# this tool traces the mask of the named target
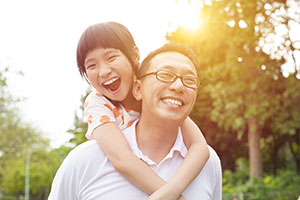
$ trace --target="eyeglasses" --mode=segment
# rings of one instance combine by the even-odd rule
[[[140,79],[144,78],[146,76],[151,75],[155,75],[157,80],[167,83],[171,83],[175,82],[177,78],[180,78],[181,81],[184,86],[189,88],[196,89],[198,88],[200,84],[200,80],[197,78],[193,76],[180,76],[170,71],[160,70],[158,70],[158,71],[145,74],[141,76],[140,75]]]

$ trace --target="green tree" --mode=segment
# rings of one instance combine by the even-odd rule
[[[61,157],[59,155],[58,151],[53,150],[51,151],[47,151],[43,149],[33,150],[33,151],[30,157],[29,183],[30,187],[30,196],[34,199],[44,199],[48,195],[53,178],[56,172],[62,161]],[[28,154],[24,154],[23,156],[17,159],[10,158],[6,160],[3,166],[2,170],[3,174],[0,187],[5,193],[13,195],[20,196],[24,195],[26,171],[26,165],[25,165]]]
[[[88,124],[85,122],[83,122],[83,118],[84,102],[88,94],[91,92],[89,87],[89,89],[87,89],[86,94],[81,97],[81,104],[80,109],[81,113],[79,116],[76,112],[74,118],[74,126],[73,128],[68,130],[68,132],[74,135],[74,137],[70,139],[70,142],[76,145],[76,146],[86,141],[87,141],[85,134],[87,132]]]
[[[281,87],[276,89],[281,92],[277,92],[277,96],[272,100],[277,104],[276,107],[278,109],[275,113],[269,126],[270,126],[275,143],[274,146],[275,147],[274,154],[278,153],[279,148],[276,148],[276,144],[278,146],[288,143],[291,153],[295,161],[297,174],[300,174],[300,157],[299,150],[300,142],[299,138],[300,134],[300,96],[299,92],[300,88],[300,81],[294,76],[290,76],[282,81],[281,82]],[[277,159],[276,155],[272,158]],[[276,174],[276,171],[273,173]]]
[[[279,102],[285,101],[286,97],[279,94],[273,89],[275,85],[284,85],[289,82],[282,75],[281,70],[281,66],[287,63],[287,59],[286,54],[282,54],[265,51],[266,43],[261,42],[273,39],[272,36],[276,35],[274,31],[277,23],[284,24],[286,22],[280,22],[281,18],[272,16],[274,13],[278,13],[280,9],[287,9],[290,5],[285,1],[276,1],[258,0],[254,1],[238,0],[225,0],[221,1],[211,1],[210,5],[204,4],[201,11],[202,23],[200,27],[197,31],[190,31],[181,27],[175,32],[167,35],[167,40],[185,43],[187,43],[195,49],[199,56],[199,59],[202,65],[200,72],[203,85],[199,90],[200,99],[206,99],[202,97],[207,95],[206,102],[201,102],[195,110],[204,110],[208,112],[203,113],[202,118],[208,118],[226,133],[236,132],[236,137],[243,138],[246,132],[249,150],[250,177],[262,177],[261,138],[264,126],[268,120],[272,121],[273,116],[282,108],[280,104],[275,101],[277,96]],[[285,48],[297,49],[294,41],[286,37],[283,42],[290,45]],[[199,119],[200,128],[203,123]],[[295,83],[299,86],[299,79]],[[201,104],[206,106],[201,108]]]
[[[25,163],[26,158],[30,155],[29,152],[32,151],[30,159],[30,195],[35,199],[45,199],[48,193],[54,175],[62,160],[60,152],[56,150],[50,151],[50,148],[48,139],[43,138],[42,133],[34,128],[29,124],[24,122],[20,116],[19,111],[16,105],[17,99],[10,94],[8,84],[6,77],[10,72],[8,66],[3,69],[0,69],[0,149],[0,191],[12,196],[20,197],[24,195],[26,170]]]

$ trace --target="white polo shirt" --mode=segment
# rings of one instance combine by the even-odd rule
[[[84,143],[73,149],[65,159],[57,172],[53,181],[51,190],[49,200],[123,200],[138,200],[147,199],[148,194],[139,189],[126,180],[125,178],[116,171],[104,153],[95,140],[91,140]],[[221,166],[219,158],[213,149],[209,146],[210,157],[201,172],[183,193],[184,197],[188,200],[222,200],[222,181]],[[160,176],[167,181],[174,175],[185,157],[187,150],[183,142],[181,132],[179,131],[176,141],[169,153],[158,165],[141,152],[137,145],[135,132],[136,122],[132,126],[123,131],[135,155],[144,161]]]

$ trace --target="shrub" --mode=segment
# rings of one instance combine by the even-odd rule
[[[246,179],[242,176],[240,177],[236,174],[244,174],[239,171],[234,173],[230,171],[224,171],[223,176],[223,200],[231,200],[235,198],[239,200],[264,200],[268,199],[277,200],[296,200],[300,193],[300,176],[293,171],[289,170],[284,170],[279,172],[277,177],[265,175],[262,179],[252,179],[245,182],[240,181]]]

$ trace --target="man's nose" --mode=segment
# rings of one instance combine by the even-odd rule
[[[182,82],[182,81],[178,76],[174,82],[170,84],[169,89],[174,91],[181,92],[183,91],[185,87]]]

